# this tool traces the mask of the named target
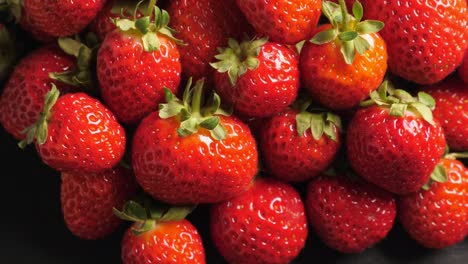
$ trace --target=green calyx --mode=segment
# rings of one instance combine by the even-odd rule
[[[183,101],[179,100],[169,89],[165,88],[166,104],[160,104],[159,116],[163,119],[174,117],[178,117],[181,123],[177,131],[179,136],[184,137],[194,134],[201,128],[209,130],[213,139],[218,140],[223,140],[226,136],[226,131],[224,127],[220,122],[219,115],[223,115],[227,116],[231,114],[220,108],[221,101],[219,96],[215,92],[210,103],[202,107],[204,79],[202,79],[197,81],[195,85],[192,88],[192,79],[190,78],[187,83],[187,85],[183,95]]]
[[[263,38],[255,40],[249,41],[244,41],[240,43],[233,39],[228,39],[228,47],[224,48],[218,48],[219,54],[214,57],[219,61],[209,64],[219,72],[223,73],[227,72],[228,74],[231,85],[234,86],[237,82],[238,78],[247,72],[247,70],[254,70],[258,68],[260,62],[257,58],[260,52],[261,48],[268,40],[267,38]]]
[[[15,61],[16,57],[15,41],[13,36],[5,26],[0,25],[0,82],[5,78],[6,78],[12,67]]]
[[[296,124],[297,130],[299,137],[302,137],[306,131],[310,129],[312,135],[315,140],[319,140],[324,134],[328,137],[334,141],[337,141],[337,135],[336,130],[341,131],[342,127],[341,121],[340,117],[336,115],[329,112],[326,112],[321,109],[312,110],[313,112],[307,111],[311,103],[310,101],[306,101],[301,103],[299,107],[300,112],[296,116]]]
[[[9,22],[13,20],[13,21],[18,24],[21,19],[22,12],[23,2],[22,0],[0,0],[0,18],[1,16],[3,22]]]
[[[403,117],[407,111],[409,111],[418,116],[420,116],[426,121],[435,127],[432,111],[435,107],[435,100],[428,94],[424,92],[419,92],[416,98],[407,92],[401,89],[395,89],[389,85],[388,81],[385,81],[377,90],[370,93],[370,99],[365,101],[361,102],[360,106],[366,107],[372,105],[377,105],[390,108],[390,115],[399,117]]]
[[[32,143],[36,139],[37,144],[41,145],[45,143],[47,139],[48,133],[48,121],[50,117],[52,108],[57,101],[60,95],[59,91],[53,83],[52,88],[45,96],[44,105],[43,109],[40,114],[38,120],[32,125],[25,129],[22,133],[26,134],[26,138],[18,143],[18,146],[23,149],[28,145]]]
[[[449,159],[455,160],[456,159],[468,159],[468,152],[458,152],[456,153],[449,153],[444,156],[444,158]]]
[[[435,182],[442,183],[446,182],[448,179],[447,172],[445,168],[442,164],[443,163],[438,163],[440,164],[437,164],[430,176],[430,178],[428,182],[424,185],[423,184],[422,189],[426,191],[430,189],[431,184]]]
[[[371,47],[370,43],[362,36],[369,34],[378,32],[384,27],[384,23],[380,21],[370,20],[361,21],[363,14],[363,9],[362,5],[359,1],[355,1],[352,8],[353,15],[349,14],[344,0],[339,0],[339,4],[329,1],[324,1],[322,5],[322,12],[329,20],[333,28],[317,33],[309,42],[319,45],[331,42],[332,41],[337,41],[341,46],[341,52],[347,64],[352,64],[355,58],[357,52],[362,55]]]

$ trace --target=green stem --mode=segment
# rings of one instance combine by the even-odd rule
[[[194,88],[194,92],[191,104],[192,112],[192,114],[199,114],[200,112],[201,103],[203,88],[204,83],[203,80],[198,80]]]
[[[150,0],[148,5],[147,10],[145,15],[147,16],[151,16],[155,6],[157,2],[157,0]]]
[[[344,31],[348,31],[349,23],[349,18],[346,5],[345,0],[339,0],[339,2],[342,14],[343,20],[343,26],[342,30]]]
[[[445,155],[445,158],[450,159],[464,159],[468,158],[468,152],[461,152],[459,153],[451,153],[447,155]]]

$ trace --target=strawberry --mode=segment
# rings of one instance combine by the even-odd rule
[[[455,70],[462,60],[464,52],[467,46],[467,34],[468,14],[466,1],[454,0],[445,1],[443,4],[437,1],[422,1],[416,0],[398,1],[376,0],[361,0],[366,10],[366,17],[383,21],[387,26],[380,32],[387,45],[389,57],[388,65],[391,72],[410,81],[420,84],[433,84],[442,80]]]
[[[246,190],[257,171],[257,165],[258,161],[256,143],[248,127],[237,118],[228,116],[219,108],[220,100],[216,94],[213,99],[213,104],[200,108],[203,85],[203,81],[199,80],[191,90],[191,81],[188,82],[183,101],[176,99],[170,91],[166,90],[167,104],[162,104],[159,111],[151,114],[142,121],[138,127],[133,138],[132,153],[132,162],[137,181],[147,193],[158,200],[174,204],[190,204],[219,202],[235,196]]]
[[[121,168],[117,168],[95,173],[68,173],[64,172],[60,175],[62,180],[61,187],[61,202],[64,219],[68,228],[74,235],[83,239],[99,239],[105,237],[115,231],[122,221],[113,214],[113,208],[122,209],[125,202],[131,198],[136,192],[136,184],[132,175],[128,170]]]
[[[451,150],[463,151],[468,149],[468,84],[465,84],[455,76],[425,89],[424,90],[434,98],[436,102],[436,107],[433,112],[435,117],[440,120],[446,137],[447,143]]]
[[[252,264],[257,263],[290,263],[300,252],[304,246],[308,233],[306,216],[303,203],[298,193],[288,184],[269,179],[257,179],[248,191],[230,200],[212,206],[210,212],[210,231],[213,243],[225,259],[230,263]]]
[[[209,64],[217,53],[217,48],[225,46],[228,42],[228,38],[240,39],[244,33],[249,35],[253,30],[237,6],[234,0],[226,0],[222,1],[216,0],[175,0],[169,2],[167,10],[171,17],[170,26],[179,33],[176,35],[186,44],[179,47],[181,58],[182,72],[185,77],[192,77],[197,80],[206,76],[209,83],[213,74],[213,70]]]
[[[425,247],[432,248],[444,248],[455,244],[463,240],[468,233],[468,171],[460,161],[445,158],[439,162],[445,171],[446,182],[434,182],[430,184],[427,190],[421,190],[413,194],[401,197],[398,202],[398,210],[400,221],[405,229],[413,239]]]
[[[63,95],[59,99],[59,92],[53,84],[52,89],[46,94],[44,107],[36,123],[28,128],[26,139],[20,142],[19,146],[23,148],[28,144],[35,141],[36,148],[43,162],[54,169],[64,172],[97,172],[113,168],[120,160],[124,154],[126,141],[125,132],[112,113],[96,99],[82,93],[72,93]]]
[[[306,206],[311,226],[326,245],[338,251],[345,253],[359,253],[372,246],[385,238],[393,226],[396,216],[397,207],[394,197],[389,193],[373,185],[360,181],[348,179],[342,176],[322,176],[311,181],[308,186],[307,193]]]
[[[465,52],[465,55],[463,60],[461,64],[458,69],[458,73],[460,77],[466,85],[467,83],[468,85],[468,52]]]
[[[98,52],[97,63],[97,74],[101,89],[102,97],[105,103],[121,122],[135,125],[151,112],[155,111],[164,98],[163,88],[167,86],[173,93],[177,90],[180,80],[181,65],[179,59],[179,53],[175,42],[167,26],[169,19],[167,12],[155,6],[156,21],[151,22],[150,15],[154,7],[150,5],[145,16],[135,21],[123,19],[117,21],[118,29],[108,33]]]
[[[70,92],[74,87],[54,80],[49,77],[49,72],[58,72],[72,70],[75,68],[73,58],[62,51],[55,45],[47,45],[31,52],[18,63],[5,86],[0,101],[0,121],[4,128],[17,139],[21,140],[25,138],[24,130],[35,122],[38,118],[44,104],[44,96],[50,89],[50,83],[55,84],[62,93]]]
[[[310,37],[318,22],[320,16],[321,0],[302,0],[292,1],[282,0],[268,1],[246,0],[237,0],[237,4],[255,30],[259,33],[268,37],[273,41],[286,44],[293,44]]]
[[[9,31],[7,27],[0,22],[0,82],[2,82],[9,74],[12,67],[15,62],[16,57],[15,50],[15,41],[12,35]]]
[[[370,92],[377,89],[385,75],[387,67],[387,55],[386,46],[383,40],[377,32],[384,26],[381,22],[373,20],[361,21],[363,10],[362,6],[357,1],[353,7],[353,16],[347,13],[344,1],[340,1],[341,6],[326,0],[323,4],[323,13],[329,19],[331,24],[322,25],[314,32],[314,36],[311,40],[306,42],[301,52],[300,63],[301,76],[304,86],[313,99],[330,109],[337,110],[349,109],[358,106],[359,102],[368,97]]]
[[[387,88],[387,81],[377,91],[371,92],[371,99],[363,103],[364,108],[358,110],[348,126],[346,142],[347,146],[347,156],[352,167],[360,176],[384,189],[397,194],[402,195],[418,191],[430,178],[431,174],[445,150],[446,143],[442,127],[437,119],[433,118],[431,110],[435,104],[434,99],[424,92],[419,92],[417,98],[413,97],[408,93],[400,89]]]
[[[304,111],[290,109],[286,109],[267,120],[262,127],[260,143],[262,157],[265,165],[269,173],[282,180],[298,182],[307,180],[315,176],[327,168],[334,159],[341,144],[340,133],[340,118],[330,113],[311,113]]]
[[[239,43],[231,38],[229,41],[229,47],[220,50],[220,54],[214,56],[220,61],[210,64],[217,70],[215,73],[215,84],[216,90],[227,103],[233,106],[235,111],[241,115],[252,117],[265,117],[270,116],[284,109],[295,100],[300,86],[298,63],[298,59],[295,52],[284,45],[272,42],[268,42],[266,38]]]

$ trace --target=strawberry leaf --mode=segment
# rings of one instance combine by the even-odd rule
[[[357,22],[361,21],[361,20],[363,16],[363,8],[362,4],[358,1],[355,1],[352,7],[352,11],[355,18]]]
[[[338,33],[336,29],[327,29],[329,30],[325,30],[318,33],[310,40],[311,43],[319,45],[331,42],[333,40],[337,37]]]
[[[343,56],[346,63],[348,64],[352,64],[355,58],[355,51],[354,42],[350,41],[347,41],[342,43],[341,52]]]
[[[379,31],[384,27],[384,23],[380,21],[374,20],[368,20],[360,22],[356,25],[356,31],[360,34],[368,34],[375,33]]]
[[[414,102],[409,105],[409,106],[414,109],[422,116],[422,118],[433,126],[435,126],[435,123],[433,119],[433,115],[431,109],[427,106],[419,102]]]
[[[445,168],[442,164],[438,164],[434,169],[430,176],[433,181],[437,182],[442,183],[446,182],[448,178],[447,173]]]
[[[311,129],[312,135],[315,140],[319,140],[322,136],[324,132],[324,122],[320,114],[311,114]]]
[[[433,97],[430,95],[424,92],[419,92],[418,95],[418,101],[430,108],[432,111],[435,108],[436,104],[436,103]]]

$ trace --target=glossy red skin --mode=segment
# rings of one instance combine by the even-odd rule
[[[294,44],[302,40],[311,38],[321,14],[321,0],[304,0],[294,1],[280,0],[268,1],[246,0],[237,0],[238,5],[250,23],[259,34],[267,36],[272,41],[287,44]]]
[[[422,91],[429,93],[436,100],[436,107],[432,114],[440,121],[444,131],[449,149],[455,151],[463,151],[468,150],[468,84],[464,83],[456,77],[446,80]]]
[[[20,21],[20,25],[25,31],[29,32],[32,37],[36,40],[42,43],[49,43],[56,42],[57,38],[49,34],[34,26],[30,20],[31,19],[27,16],[22,16]]]
[[[43,108],[45,95],[51,88],[51,83],[55,84],[59,90],[63,93],[70,91],[76,88],[54,80],[48,77],[50,72],[60,72],[73,70],[76,59],[66,54],[56,45],[48,45],[33,51],[21,60],[15,68],[4,88],[0,101],[0,122],[6,130],[17,139],[21,140],[25,138],[25,134],[20,133],[25,129],[37,121],[40,113]]]
[[[192,77],[196,80],[205,77],[210,83],[214,70],[208,63],[215,61],[214,56],[219,53],[217,48],[226,46],[229,38],[240,40],[246,35],[250,36],[254,30],[248,23],[236,4],[234,0],[173,0],[168,3],[167,10],[171,17],[169,26],[178,32],[175,36],[186,44],[178,47],[180,51],[183,75],[187,78]]]
[[[356,181],[348,179],[342,176],[322,176],[311,181],[308,185],[306,203],[306,208],[311,226],[326,245],[338,251],[345,253],[359,253],[374,245],[386,237],[393,226],[396,216],[397,210],[396,201],[392,194],[363,181]]]
[[[436,125],[432,126],[426,121],[407,112],[404,117],[389,116],[389,110],[375,105],[358,110],[348,126],[346,143],[347,147],[347,156],[351,166],[358,174],[368,181],[386,190],[396,194],[403,195],[418,191],[429,179],[430,175],[444,152],[446,143],[442,128],[439,122],[435,119]]]
[[[337,141],[334,141],[324,134],[319,140],[315,140],[312,136],[310,129],[305,132],[303,136],[298,135],[296,123],[296,115],[300,112],[290,109],[284,111],[275,115],[265,122],[262,128],[261,138],[260,143],[262,159],[269,173],[279,179],[294,182],[299,182],[307,180],[317,175],[328,167],[334,159],[341,144],[340,133],[335,127],[337,135]]]
[[[205,264],[205,255],[201,237],[195,227],[188,221],[184,219],[180,221],[164,222],[157,223],[155,228],[136,237],[130,227],[126,232],[122,241],[122,260],[123,264],[147,264],[151,263],[168,264],[177,264],[181,263],[194,264]]]
[[[463,60],[461,64],[458,69],[458,74],[461,80],[466,84],[468,84],[468,52],[465,51],[465,55]]]
[[[174,41],[159,34],[159,39],[161,43],[159,50],[152,52],[148,52],[144,51],[141,39],[141,35],[137,33],[123,32],[116,30],[107,35],[98,52],[97,63],[97,73],[101,89],[102,96],[105,103],[121,122],[131,124],[138,124],[139,121],[152,112],[158,109],[159,104],[163,102],[165,98],[163,88],[165,87],[175,93],[178,87],[180,80],[181,65],[179,59],[179,53]]]
[[[467,4],[465,0],[450,0],[446,1],[434,0],[422,1],[418,0],[398,1],[374,0],[362,0],[365,18],[379,20],[385,23],[385,27],[379,32],[387,44],[389,59],[389,70],[393,73],[410,81],[420,84],[433,84],[440,81],[452,73],[461,62],[467,45],[468,25],[468,17]]]
[[[126,138],[124,129],[117,121],[114,115],[99,101],[83,93],[76,93],[72,94],[66,94],[60,97],[52,108],[50,117],[48,121],[48,134],[45,143],[41,145],[36,142],[36,148],[43,162],[58,171],[75,172],[97,172],[113,168],[121,159],[125,151]]]
[[[146,192],[158,200],[173,204],[186,204],[211,203],[223,201],[240,194],[247,189],[257,171],[258,158],[256,144],[249,128],[235,117],[220,116],[220,121],[226,129],[227,137],[221,141],[217,141],[211,138],[210,134],[207,130],[200,128],[198,133],[185,137],[180,137],[177,133],[180,123],[177,118],[161,119],[158,112],[154,112],[142,121],[137,129],[133,138],[132,153],[132,164],[138,182]]]
[[[468,233],[468,171],[460,161],[454,160],[442,159],[441,161],[447,172],[448,177],[448,181],[444,183],[431,183],[429,191],[420,190],[419,192],[406,196],[400,198],[398,202],[398,210],[400,222],[412,238],[425,247],[438,249],[448,247],[462,241]]]
[[[294,101],[300,87],[300,79],[297,55],[286,46],[276,43],[268,42],[261,47],[260,52],[257,58],[260,62],[258,68],[254,70],[247,70],[247,72],[238,78],[237,82],[233,87],[230,83],[228,73],[215,72],[215,86],[216,90],[224,102],[234,107],[235,112],[243,116],[256,117],[268,117],[284,109]]]
[[[62,173],[61,176],[62,181],[61,186],[61,205],[64,218],[67,228],[76,236],[82,239],[86,239],[91,240],[104,238],[112,233],[118,228],[122,221],[114,215],[113,208],[121,210],[125,202],[130,199],[137,192],[137,186],[133,176],[129,171],[122,168],[118,168],[96,173]]]
[[[60,1],[54,0],[23,0],[24,10],[24,16],[27,16],[31,27],[55,37],[64,37],[79,33],[81,31],[91,22],[104,5],[106,1],[104,0],[64,0]]]
[[[382,82],[387,69],[387,56],[386,45],[382,38],[378,34],[362,35],[371,44],[371,48],[363,55],[356,53],[356,57],[352,64],[347,65],[340,50],[341,46],[338,42],[334,41],[321,45],[317,45],[310,42],[306,42],[301,52],[300,62],[301,78],[304,86],[312,98],[329,109],[338,110],[344,110],[356,107],[360,102],[369,96],[370,92],[377,89]],[[314,35],[319,32],[331,28],[331,25],[325,25],[318,28]]]

